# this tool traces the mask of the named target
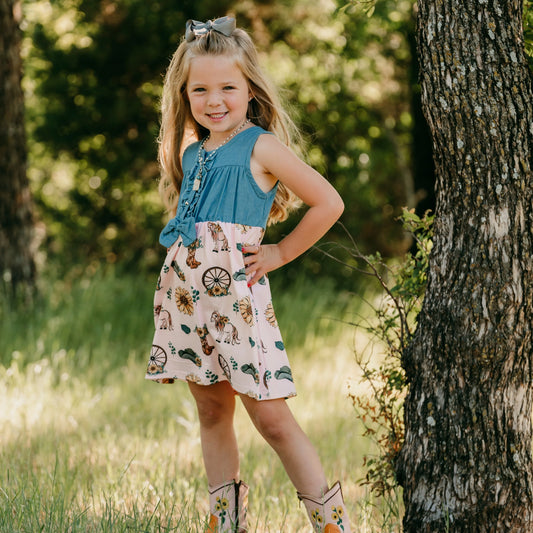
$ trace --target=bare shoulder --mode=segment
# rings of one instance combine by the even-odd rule
[[[257,140],[252,154],[255,162],[263,167],[264,172],[272,174],[279,180],[284,181],[284,173],[294,171],[295,167],[301,167],[306,166],[304,162],[300,160],[292,150],[284,144],[273,134],[261,134]]]
[[[257,140],[252,157],[252,172],[259,183],[254,170],[260,175],[268,177],[272,180],[278,180],[284,184],[309,206],[324,204],[334,204],[339,207],[342,203],[339,195],[327,180],[314,169],[303,161],[288,147],[281,142],[273,135],[261,135]]]
[[[280,157],[282,153],[279,148],[286,148],[274,135],[266,133],[260,135],[255,143],[250,162],[250,169],[255,180],[258,185],[264,192],[268,192],[275,185],[278,178],[272,170],[272,166],[271,161],[275,160],[276,157]]]
[[[261,161],[277,157],[282,154],[292,153],[292,151],[277,138],[274,134],[264,133],[259,136],[254,147],[254,155]]]

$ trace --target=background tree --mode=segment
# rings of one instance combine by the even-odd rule
[[[20,51],[21,39],[19,25],[21,12],[20,3],[13,0],[0,0],[0,55],[2,59],[0,67],[0,274],[7,285],[15,292],[21,286],[33,286],[35,274],[32,237],[32,211],[31,196],[26,173],[26,141],[24,125],[24,100],[21,86],[22,70]]]
[[[525,532],[533,530],[533,477],[531,449],[533,290],[533,190],[532,186],[533,115],[532,78],[524,52],[521,0],[477,2],[419,0],[418,37],[423,108],[431,130],[434,145],[437,182],[437,205],[427,291],[415,334],[403,362],[410,388],[405,404],[406,435],[398,467],[406,509],[404,524],[405,532]]]

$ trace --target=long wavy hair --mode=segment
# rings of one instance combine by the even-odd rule
[[[161,122],[158,157],[161,169],[160,192],[166,208],[175,215],[183,173],[181,161],[183,152],[188,145],[207,136],[209,131],[194,120],[191,112],[186,90],[191,61],[195,57],[206,55],[226,55],[233,58],[247,80],[253,96],[248,105],[247,117],[256,125],[275,134],[279,140],[297,151],[301,143],[299,133],[292,121],[281,105],[276,89],[271,85],[259,66],[257,51],[250,37],[244,30],[236,28],[229,37],[212,30],[190,42],[183,40],[174,54],[165,76],[161,106]],[[280,182],[268,219],[268,224],[285,220],[290,211],[300,206],[302,201],[289,189]]]

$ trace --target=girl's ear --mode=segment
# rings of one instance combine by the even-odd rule
[[[249,96],[248,101],[250,102],[254,97],[253,93],[250,90],[248,96]]]

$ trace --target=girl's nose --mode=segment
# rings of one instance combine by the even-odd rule
[[[218,91],[214,92],[210,92],[208,97],[207,104],[212,107],[213,107],[217,106],[221,104],[222,100],[220,93]]]

